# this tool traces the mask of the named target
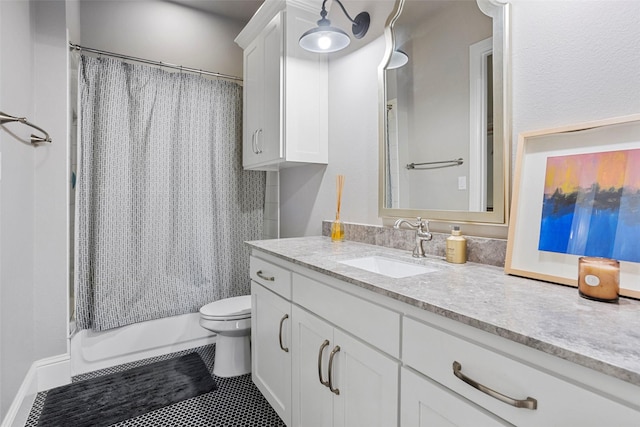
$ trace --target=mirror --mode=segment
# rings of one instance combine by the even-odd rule
[[[385,28],[386,48],[385,57],[379,69],[380,95],[380,129],[379,212],[382,217],[420,217],[438,221],[506,224],[509,188],[510,140],[508,49],[508,19],[509,5],[495,0],[459,1],[398,0]]]

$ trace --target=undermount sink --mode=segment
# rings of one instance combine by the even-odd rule
[[[437,271],[437,269],[424,266],[396,260],[379,256],[371,256],[344,261],[340,261],[339,263],[394,278],[403,278]]]

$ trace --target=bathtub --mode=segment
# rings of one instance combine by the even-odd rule
[[[138,323],[100,332],[88,330],[75,331],[70,334],[69,345],[71,369],[72,376],[142,359],[214,343],[217,335],[199,326],[199,312]]]

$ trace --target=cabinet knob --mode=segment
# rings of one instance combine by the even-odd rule
[[[453,372],[456,377],[482,392],[502,402],[513,406],[517,408],[522,408],[536,410],[537,408],[537,400],[531,397],[521,400],[511,398],[479,383],[465,375],[461,371],[462,368],[460,363],[454,360],[453,365]]]

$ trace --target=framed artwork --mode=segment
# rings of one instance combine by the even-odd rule
[[[578,277],[578,257],[583,256],[611,258],[620,261],[620,295],[640,298],[640,114],[583,124],[521,134],[518,141],[509,232],[505,268],[505,273],[577,287]]]

